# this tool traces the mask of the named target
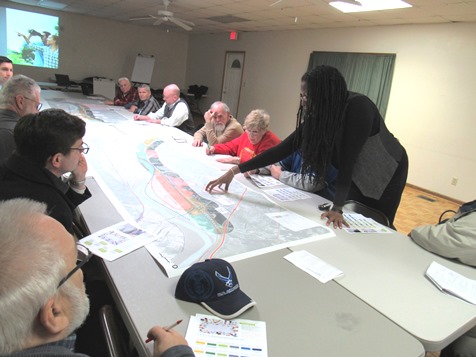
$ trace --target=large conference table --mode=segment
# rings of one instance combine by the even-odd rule
[[[425,278],[424,273],[432,261],[436,261],[471,278],[476,278],[476,270],[437,256],[420,248],[408,238],[396,232],[389,234],[350,234],[337,229],[336,237],[293,246],[239,261],[233,262],[243,290],[258,302],[256,306],[239,317],[267,322],[269,356],[310,355],[341,356],[346,355],[369,356],[423,356],[424,350],[436,352],[476,325],[476,307],[453,297],[443,294]],[[171,322],[198,313],[207,313],[200,305],[179,301],[174,298],[174,289],[178,278],[167,278],[160,266],[144,247],[112,262],[103,262],[109,285],[135,346],[141,356],[150,356],[152,348],[143,342],[147,329],[156,324],[167,325]],[[116,208],[94,179],[89,178],[87,184],[94,196],[80,206],[81,210],[91,231],[94,232],[123,220]],[[345,275],[324,285],[282,258],[293,250],[306,250],[342,270]],[[318,205],[326,200],[313,194],[309,199],[278,204],[307,218],[319,221]],[[257,190],[242,174],[235,178],[252,189]],[[197,159],[191,162],[191,167],[205,164]],[[185,334],[186,323],[176,328]],[[211,165],[214,158],[203,156]],[[122,115],[132,118],[132,114],[126,112]],[[68,103],[74,102],[75,97],[69,97]],[[144,126],[144,135],[151,129]]]
[[[379,357],[424,356],[424,349],[420,342],[358,298],[333,281],[323,284],[289,263],[283,256],[290,253],[289,248],[279,250],[233,263],[242,290],[257,302],[256,306],[242,314],[239,319],[266,321],[268,356],[356,356]],[[144,343],[147,332],[154,325],[167,325],[182,318],[186,323],[192,314],[211,314],[200,305],[181,301],[173,297],[178,278],[168,278],[145,248],[141,248],[113,262],[103,261],[108,283],[135,347],[141,356],[152,356],[151,344]],[[96,231],[118,222],[122,219],[94,180],[89,178],[87,184],[94,197],[82,204],[81,209],[90,229]],[[188,324],[183,323],[175,328],[184,335]]]

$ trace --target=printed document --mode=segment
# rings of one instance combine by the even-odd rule
[[[436,262],[432,262],[426,272],[426,276],[441,290],[445,292],[460,298],[472,304],[476,304],[476,280],[469,279],[454,271]]]
[[[266,323],[262,321],[257,321],[241,319],[225,320],[221,319],[215,316],[198,314],[194,316],[191,316],[186,334],[186,339],[196,356],[236,356],[259,357],[267,357]]]
[[[112,261],[129,253],[157,239],[158,237],[139,228],[136,224],[124,221],[97,232],[78,241],[85,246],[94,254],[109,261]]]

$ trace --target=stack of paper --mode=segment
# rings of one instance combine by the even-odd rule
[[[436,262],[432,262],[426,272],[426,276],[441,290],[464,300],[472,304],[476,304],[476,281],[467,278],[441,265]]]
[[[190,317],[190,321],[186,333],[186,339],[193,350],[196,356],[238,356],[261,357],[267,357],[266,323],[261,321],[246,320],[242,319],[224,320],[215,316],[198,314]]]

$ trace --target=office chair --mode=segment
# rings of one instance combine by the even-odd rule
[[[126,329],[120,317],[110,305],[103,305],[99,311],[99,316],[105,340],[106,340],[109,357],[127,357],[136,356],[137,354],[136,349],[129,349],[128,346],[129,337]]]
[[[357,201],[350,200],[345,202],[344,207],[345,209],[353,211],[353,212],[361,214],[366,217],[370,218],[383,225],[387,227],[394,228],[390,224],[388,219],[385,214],[378,210],[367,206]]]

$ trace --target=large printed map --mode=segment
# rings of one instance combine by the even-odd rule
[[[52,97],[47,100],[50,107],[59,107],[84,119],[87,123],[87,132],[84,139],[91,149],[87,156],[88,165],[96,180],[125,219],[136,221],[140,227],[156,235],[158,239],[147,246],[152,255],[163,265],[169,276],[178,275],[187,267],[198,261],[210,258],[228,258],[232,260],[270,250],[283,248],[307,240],[321,239],[335,235],[327,227],[319,225],[296,232],[278,223],[269,217],[287,210],[272,202],[257,189],[250,188],[234,180],[227,194],[210,194],[204,190],[207,183],[223,173],[209,165],[203,148],[192,148],[190,144],[181,142],[187,135],[177,130],[154,124],[134,122],[131,114],[123,110],[114,110],[90,99],[73,100]]]

